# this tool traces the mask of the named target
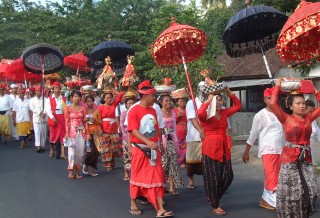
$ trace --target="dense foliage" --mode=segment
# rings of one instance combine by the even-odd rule
[[[99,1],[85,0],[62,0],[62,3],[55,3],[47,1],[45,5],[38,3],[32,3],[27,0],[1,0],[0,7],[0,55],[4,58],[16,58],[20,56],[24,48],[35,43],[45,42],[58,46],[65,56],[82,50],[88,56],[93,47],[101,42],[106,41],[109,35],[114,39],[126,42],[136,50],[136,55],[134,65],[139,77],[151,79],[160,84],[161,78],[169,76],[179,86],[186,86],[186,81],[183,66],[161,67],[156,66],[150,54],[151,45],[161,32],[170,25],[171,17],[174,16],[177,22],[194,26],[204,31],[208,37],[208,44],[204,55],[199,59],[188,65],[193,82],[197,83],[201,78],[199,72],[205,68],[211,69],[213,79],[223,73],[220,66],[215,62],[215,57],[223,52],[223,47],[221,39],[225,26],[232,15],[238,10],[245,7],[243,0],[234,0],[229,8],[225,6],[224,1],[202,1],[208,6],[205,10],[201,7],[196,7],[194,0],[188,5],[181,3],[185,1],[151,0],[103,0]],[[292,12],[296,5],[297,0],[293,1],[275,0],[254,0],[252,4],[270,4],[285,11]],[[72,72],[66,68],[61,74],[69,74]],[[284,2],[291,2],[285,5]]]

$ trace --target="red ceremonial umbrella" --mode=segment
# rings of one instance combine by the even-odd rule
[[[82,53],[82,51],[81,51],[77,54],[72,54],[68,56],[64,57],[64,64],[72,69],[76,70],[77,76],[79,71],[91,72],[89,67],[88,67],[87,63],[89,59],[89,58]]]
[[[10,59],[2,59],[0,63],[0,79],[2,80],[6,80],[11,78],[7,78],[5,74],[7,67],[14,61]]]
[[[151,51],[152,55],[157,65],[168,65],[183,64],[185,71],[195,110],[197,110],[193,91],[186,63],[190,62],[196,59],[202,55],[204,51],[207,44],[207,37],[204,32],[192,26],[179,24],[175,22],[174,18],[172,18],[172,22],[169,28],[163,31],[153,44]]]
[[[26,70],[23,64],[23,61],[21,57],[20,59],[14,60],[7,66],[5,71],[4,73],[5,77],[17,83],[22,83],[24,82],[27,87],[27,81],[34,83],[38,83],[41,82],[42,76],[31,73]]]
[[[34,74],[29,72],[22,74],[16,74],[12,75],[11,80],[12,78],[13,82],[18,83],[23,83],[23,81],[26,85],[28,83],[26,82],[35,83],[41,83],[42,79],[42,75],[38,74]]]
[[[6,69],[13,61],[14,60],[8,59],[2,59],[0,63],[0,73],[4,73]]]
[[[301,0],[301,3],[297,7],[295,11],[289,18],[282,30],[277,42],[277,50],[280,55],[281,61],[291,63],[298,62],[309,61],[313,59],[319,59],[320,55],[320,45],[319,41],[320,37],[320,27],[319,29],[320,21],[320,2],[311,3],[304,0]]]

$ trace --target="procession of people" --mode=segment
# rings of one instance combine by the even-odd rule
[[[4,138],[4,143],[9,143],[9,139],[17,140],[10,130],[14,127],[20,143],[20,150],[30,146],[33,139],[36,153],[43,153],[48,150],[49,156],[58,159],[67,159],[66,168],[68,172],[66,177],[70,179],[82,179],[86,176],[98,176],[103,169],[109,172],[115,168],[115,161],[118,157],[122,159],[124,172],[123,181],[129,181],[131,202],[129,212],[133,215],[139,215],[144,212],[138,207],[137,200],[142,200],[142,204],[150,204],[156,209],[156,217],[172,217],[175,213],[165,209],[164,197],[166,192],[176,196],[180,194],[178,190],[184,187],[180,171],[185,170],[189,179],[186,188],[193,190],[195,186],[193,175],[202,175],[207,200],[211,206],[213,215],[223,216],[227,214],[226,208],[222,208],[219,202],[233,182],[231,142],[228,132],[228,118],[241,109],[241,102],[227,86],[203,81],[198,84],[196,103],[197,108],[189,98],[187,88],[178,89],[169,82],[154,87],[150,81],[146,80],[135,86],[126,87],[120,92],[109,84],[99,90],[101,98],[100,107],[96,104],[92,85],[71,89],[56,81],[51,85],[52,93],[39,86],[34,86],[34,94],[30,95],[30,90],[21,85],[0,84],[0,96],[1,118],[0,133]],[[295,90],[290,92],[286,100],[286,105],[291,112],[287,113],[278,104],[278,97],[281,84],[280,79],[274,88],[266,88],[263,94],[266,107],[256,114],[243,156],[243,162],[248,163],[250,159],[250,149],[259,138],[259,151],[258,156],[262,158],[265,178],[263,193],[259,203],[262,208],[277,211],[278,217],[309,217],[313,213],[318,194],[317,183],[312,164],[315,164],[313,149],[310,145],[312,140],[311,133],[316,134],[319,128],[314,121],[320,114],[319,110],[311,100],[305,101],[304,94]],[[223,107],[223,100],[229,98],[233,104],[228,108]],[[64,86],[68,92],[67,98],[60,92]],[[9,96],[9,92],[16,93],[15,101]],[[116,113],[120,114],[119,125],[116,119]],[[315,96],[319,101],[319,92],[315,91]],[[123,112],[119,112],[121,104],[124,104]],[[102,162],[102,168],[97,164],[100,158]],[[34,138],[30,138],[32,129]],[[13,127],[9,126],[12,121]]]

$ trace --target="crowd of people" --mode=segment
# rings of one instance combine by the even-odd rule
[[[142,214],[137,203],[138,198],[143,205],[149,203],[156,209],[156,217],[172,217],[175,213],[165,209],[164,196],[165,191],[174,196],[181,194],[176,190],[184,186],[179,168],[186,168],[188,179],[187,188],[192,190],[195,186],[194,175],[202,175],[207,199],[212,208],[212,214],[223,216],[228,212],[220,206],[220,200],[233,181],[233,173],[231,159],[231,141],[228,133],[229,125],[228,118],[241,109],[241,102],[227,86],[222,92],[214,92],[209,94],[204,92],[205,82],[199,82],[196,98],[194,102],[183,95],[174,96],[167,92],[158,93],[149,80],[140,83],[136,90],[129,89],[123,92],[106,88],[98,95],[93,86],[85,86],[78,90],[67,90],[58,82],[54,82],[50,90],[43,91],[41,86],[31,87],[27,90],[12,83],[10,87],[6,84],[0,84],[0,133],[7,144],[10,137],[21,142],[19,148],[24,149],[33,138],[37,153],[45,152],[47,139],[49,143],[49,157],[68,160],[67,171],[67,179],[81,179],[85,175],[98,176],[98,162],[100,157],[104,169],[108,172],[114,170],[116,157],[121,157],[124,171],[123,181],[129,181],[131,202],[129,211],[133,216]],[[309,217],[313,214],[318,192],[316,178],[312,165],[314,161],[311,144],[319,131],[315,119],[320,115],[320,111],[311,100],[305,101],[303,94],[289,94],[286,102],[291,114],[285,113],[278,103],[280,84],[272,88],[267,88],[264,92],[265,108],[255,115],[243,157],[245,164],[249,161],[251,146],[259,139],[259,156],[263,160],[265,180],[260,206],[270,210],[276,210],[278,217]],[[228,96],[232,102],[232,107],[224,108],[223,102]],[[320,100],[320,93],[315,91],[316,99]],[[214,113],[209,116],[209,110]]]

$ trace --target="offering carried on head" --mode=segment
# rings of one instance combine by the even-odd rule
[[[286,92],[290,92],[290,93],[294,91],[299,92],[301,85],[301,79],[295,78],[280,78],[280,90]]]
[[[189,97],[187,88],[180,88],[182,89],[178,89],[176,90],[171,92],[172,98],[177,99],[183,98],[187,98]]]
[[[203,89],[203,93],[206,94],[219,94],[224,91],[227,86],[225,82],[221,82],[219,83],[209,78],[209,73],[210,73],[206,68],[204,71],[203,69],[200,73],[205,79],[205,84]]]
[[[176,85],[170,85],[171,81],[171,79],[169,78],[165,78],[161,81],[165,84],[163,85],[157,85],[153,87],[155,88],[157,93],[170,93],[176,90]]]

